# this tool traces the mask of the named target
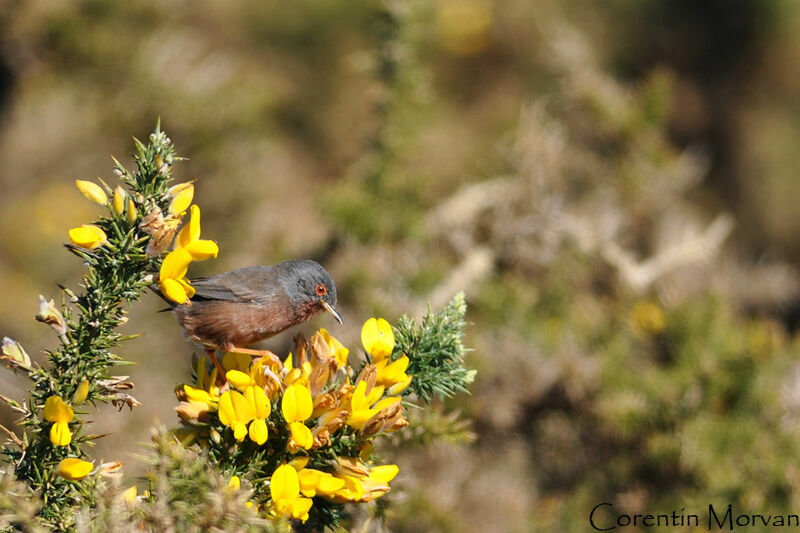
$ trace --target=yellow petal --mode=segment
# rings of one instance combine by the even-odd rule
[[[230,480],[227,486],[228,489],[232,489],[232,491],[238,491],[240,488],[240,478],[236,475],[234,475]]]
[[[194,191],[194,185],[190,181],[173,186],[167,192],[174,197],[173,198],[169,206],[168,210],[170,214],[175,215],[182,213],[190,206],[193,199]]]
[[[366,388],[366,382],[360,381],[357,385],[351,396],[351,412],[354,412],[362,410],[368,407],[365,394]]]
[[[352,427],[359,430],[363,429],[367,421],[380,411],[376,409],[365,409],[361,410],[352,412],[350,416],[347,421],[347,424]]]
[[[219,402],[218,410],[220,421],[224,424],[233,427],[234,422],[246,423],[253,419],[253,413],[249,403],[242,394],[236,391],[228,391],[221,395]]]
[[[107,195],[100,186],[92,182],[83,180],[76,180],[76,186],[83,196],[89,200],[100,205],[107,205],[108,201]]]
[[[89,381],[85,380],[80,383],[75,392],[73,396],[72,403],[75,405],[79,405],[83,403],[86,399],[88,395],[89,389]]]
[[[332,336],[329,333],[326,329],[322,328],[319,332],[328,345],[331,352],[334,356],[337,362],[337,366],[340,367],[346,366],[348,361],[349,349],[345,347],[342,343]]]
[[[246,424],[240,421],[234,421],[231,426],[234,434],[234,438],[239,442],[243,441],[248,432]]]
[[[67,458],[60,462],[57,467],[57,472],[59,476],[68,480],[78,480],[84,478],[92,471],[94,467],[92,463],[75,458]]]
[[[376,402],[383,394],[385,387],[381,385],[382,386],[375,386],[366,397],[366,406],[370,406]]]
[[[372,409],[379,411],[384,409],[392,405],[401,401],[401,397],[387,397],[382,399],[374,405],[373,404]]]
[[[286,421],[290,423],[295,422],[302,422],[308,419],[311,415],[313,411],[313,401],[309,388],[301,384],[296,383],[289,386],[284,393],[282,400],[282,412]]]
[[[71,441],[72,435],[67,422],[55,422],[51,428],[50,433],[50,441],[55,446],[67,446]]]
[[[271,412],[271,404],[266,394],[264,389],[258,386],[250,386],[245,389],[244,394],[251,406],[255,418],[267,418]]]
[[[219,250],[218,246],[214,241],[208,240],[194,240],[183,248],[189,253],[194,261],[202,261],[211,258],[217,258]]]
[[[188,270],[188,266],[192,260],[192,256],[184,250],[180,248],[169,253],[164,259],[161,266],[159,276],[160,279],[175,279],[175,280],[184,278]]]
[[[137,495],[137,486],[133,485],[127,489],[121,494],[122,498],[126,503],[131,504],[135,503]]]
[[[170,300],[179,304],[183,304],[187,302],[188,296],[182,284],[175,280],[170,278],[169,278],[159,280],[159,288],[161,293]]]
[[[255,381],[253,379],[250,375],[238,370],[229,370],[226,374],[227,380],[237,389],[244,391],[248,387],[255,385]]]
[[[196,293],[195,288],[190,284],[186,278],[182,278],[176,280],[182,287],[186,293],[188,298],[192,298]]]
[[[231,391],[221,394],[218,404],[218,415],[220,422],[228,426],[236,419],[236,415],[231,397]]]
[[[294,422],[290,424],[290,431],[292,435],[292,438],[297,445],[305,449],[310,449],[313,444],[313,436],[309,428],[301,422]]]
[[[390,324],[385,320],[381,318],[377,319],[371,318],[364,323],[361,334],[362,343],[366,351],[372,356],[374,361],[376,362],[390,355],[393,351],[395,343],[394,335]]]
[[[402,381],[398,381],[387,390],[387,394],[392,395],[396,395],[406,389],[410,384],[412,380],[412,376],[403,374],[403,375],[399,377],[404,377]]]
[[[60,396],[51,396],[45,401],[44,414],[45,419],[51,422],[69,422],[74,418],[74,413],[71,407],[64,403]]]
[[[79,247],[89,249],[95,249],[101,246],[107,242],[107,237],[105,233],[100,227],[93,225],[83,225],[77,228],[73,228],[69,230],[69,237],[72,244]]]
[[[257,418],[251,422],[249,428],[249,439],[259,445],[264,444],[268,438],[268,429],[264,418]]]
[[[316,494],[316,487],[322,474],[321,471],[313,469],[303,469],[298,471],[298,475],[300,487],[300,491],[305,497],[313,498]]]
[[[205,381],[208,377],[206,370],[206,358],[201,358],[196,360],[197,388],[201,389],[205,389]]]
[[[393,384],[406,379],[399,376],[403,375],[409,364],[409,360],[407,356],[404,355],[395,361],[386,365],[381,369],[378,372],[377,382],[383,384]]]
[[[177,245],[180,247],[185,247],[192,242],[199,239],[201,233],[200,222],[201,216],[199,207],[196,205],[191,205],[191,215],[190,220],[182,229],[179,233],[177,239]]]
[[[292,504],[290,513],[293,518],[301,520],[304,524],[308,520],[309,516],[309,511],[314,501],[309,498],[297,498]]]
[[[183,389],[185,393],[188,400],[195,402],[210,404],[217,404],[217,399],[211,394],[208,391],[184,385]]]
[[[345,484],[344,480],[333,476],[329,474],[321,476],[316,488],[318,493],[324,496],[330,496],[335,492],[343,488]]]
[[[297,471],[291,465],[285,464],[278,467],[274,472],[270,480],[270,494],[273,502],[282,502],[291,501],[299,497],[299,481]]]
[[[399,472],[399,466],[392,464],[387,465],[381,465],[372,467],[369,477],[371,480],[381,483],[389,483]]]

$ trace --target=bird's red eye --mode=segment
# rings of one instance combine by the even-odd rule
[[[318,296],[325,296],[327,293],[327,289],[324,284],[318,284],[316,287],[315,291]]]

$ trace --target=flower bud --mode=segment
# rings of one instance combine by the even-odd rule
[[[117,216],[121,216],[124,212],[126,203],[128,196],[125,190],[121,186],[117,186],[114,191],[112,207],[114,212]]]
[[[75,392],[72,401],[73,405],[79,405],[83,403],[86,399],[88,395],[89,389],[89,380],[85,380],[80,383]]]
[[[134,201],[132,198],[128,198],[126,214],[126,219],[129,224],[133,224],[137,220],[138,215]]]
[[[76,180],[76,185],[78,189],[84,197],[93,202],[100,205],[107,205],[108,201],[107,195],[100,186],[92,182],[83,180]]]

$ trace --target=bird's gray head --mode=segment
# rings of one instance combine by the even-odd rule
[[[330,274],[318,263],[312,260],[292,260],[277,265],[280,271],[280,277],[287,294],[294,305],[298,307],[314,306],[319,310],[325,310],[332,314],[338,322],[342,323],[341,317],[336,309],[337,297],[336,287]]]

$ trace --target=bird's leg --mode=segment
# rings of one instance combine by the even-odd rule
[[[242,348],[233,346],[228,346],[223,349],[228,352],[239,353],[255,356],[265,356],[270,358],[274,362],[278,364],[282,364],[282,362],[278,356],[269,350],[259,350],[246,348]]]
[[[218,373],[218,380],[222,380],[223,385],[227,380],[224,369],[218,360],[215,355],[215,350],[207,347],[206,352],[209,356],[217,369]]]

